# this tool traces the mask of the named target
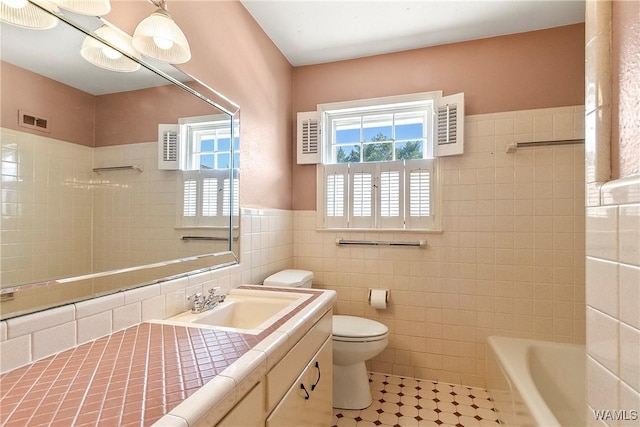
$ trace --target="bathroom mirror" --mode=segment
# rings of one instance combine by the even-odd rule
[[[193,272],[237,263],[239,239],[239,211],[238,207],[239,111],[237,105],[203,83],[170,65],[145,58],[137,59],[110,43],[111,55],[124,55],[140,68],[132,72],[116,72],[91,64],[80,55],[86,37],[108,42],[95,33],[107,21],[65,12],[46,12],[58,19],[57,26],[44,30],[32,30],[1,23],[1,90],[2,200],[0,268],[0,315],[3,319],[172,278]],[[190,158],[190,162],[173,162],[172,149],[177,147],[181,158]],[[174,146],[175,137],[184,138]]]

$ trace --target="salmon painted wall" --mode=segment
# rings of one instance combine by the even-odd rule
[[[183,30],[190,44],[193,58],[180,68],[225,95],[240,106],[241,168],[241,203],[242,207],[291,209],[292,163],[291,142],[293,138],[292,81],[293,68],[242,5],[237,0],[227,1],[205,1],[177,0],[168,2],[168,8],[174,19]],[[131,34],[139,22],[155,10],[147,0],[112,1],[112,10],[105,18]]]
[[[420,49],[346,61],[294,68],[294,112],[316,110],[315,104],[436,90],[441,90],[446,94],[465,92],[466,115],[496,112],[575,105],[584,103],[584,23],[556,28]],[[293,162],[293,208],[297,210],[313,210],[316,206],[316,167],[312,165],[299,166]]]
[[[156,141],[158,137],[158,124],[177,124],[179,118],[214,114],[217,114],[211,106],[176,86],[168,85],[157,87],[105,95],[96,96],[96,125],[95,146],[98,147]]]
[[[0,64],[0,89],[1,97],[0,126],[6,128],[83,145],[94,146],[94,123],[95,101],[93,96],[84,92],[3,61]],[[38,116],[49,119],[50,129],[49,133],[18,126],[18,110],[24,110]]]
[[[612,6],[612,92],[612,141],[611,164],[612,179],[622,178],[640,174],[640,103],[640,31],[640,1],[613,1]]]

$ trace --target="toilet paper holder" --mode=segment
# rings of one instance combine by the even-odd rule
[[[389,289],[379,289],[369,288],[368,293],[368,302],[371,303],[372,292],[375,290],[376,291],[380,291],[380,290],[385,292],[385,303],[389,303]]]

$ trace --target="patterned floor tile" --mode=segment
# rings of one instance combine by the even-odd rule
[[[334,409],[334,427],[423,427],[427,426],[438,427],[498,427],[497,415],[487,392],[483,389],[381,374],[371,372],[369,379],[373,400],[371,406],[362,410],[352,410]]]

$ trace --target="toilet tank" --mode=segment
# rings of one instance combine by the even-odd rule
[[[286,269],[288,270],[283,270],[268,277],[264,280],[264,286],[294,287],[301,288],[311,288],[313,275],[311,271],[304,270]]]

